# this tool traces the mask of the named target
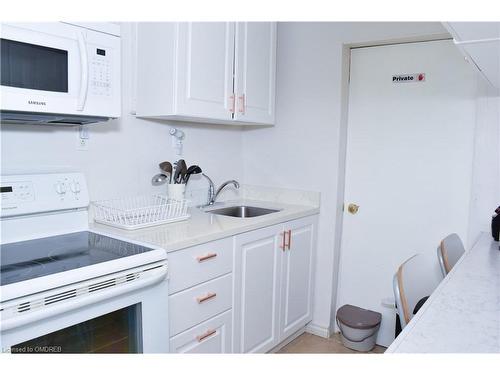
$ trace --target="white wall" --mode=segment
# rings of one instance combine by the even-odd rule
[[[131,50],[130,25],[124,25],[122,41],[123,68],[122,73],[123,100],[122,117],[117,120],[90,126],[89,151],[76,151],[77,131],[74,127],[6,125],[1,126],[1,163],[2,173],[10,169],[41,168],[59,166],[67,166],[82,170],[86,174],[92,200],[136,193],[146,193],[155,189],[150,182],[152,176],[159,172],[157,164],[165,160],[175,161],[169,133],[170,126],[168,122],[142,120],[130,115],[131,73]],[[211,125],[189,125],[181,125],[186,134],[184,157],[188,163],[197,163],[217,183],[230,178],[241,179],[243,175],[241,153],[241,132],[239,128]]]
[[[469,240],[468,247],[471,247],[477,240],[481,231],[491,231],[491,216],[494,209],[500,205],[500,97],[490,95],[494,92],[489,85],[481,79],[478,83],[478,97],[476,101],[476,120],[474,166],[473,170],[471,204],[469,222]]]
[[[248,183],[320,191],[322,196],[316,269],[313,327],[319,333],[327,334],[334,325],[334,320],[339,253],[335,250],[338,239],[334,233],[339,224],[336,219],[343,193],[337,187],[342,185],[343,173],[341,169],[344,153],[341,140],[345,135],[345,129],[341,129],[342,109],[342,86],[346,81],[342,74],[342,62],[345,57],[344,44],[359,44],[390,40],[411,40],[423,35],[431,37],[442,36],[445,32],[440,23],[279,23],[278,29],[276,126],[271,128],[248,129],[244,131],[243,142],[244,181]]]

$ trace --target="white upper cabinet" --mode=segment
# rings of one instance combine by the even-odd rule
[[[276,52],[276,23],[193,22],[191,23],[139,23],[137,27],[137,86],[136,115],[142,117],[187,121],[228,124],[274,124]]]
[[[245,121],[266,124],[274,124],[275,88],[276,64],[276,23],[264,22],[244,22],[236,24],[235,65],[235,86],[236,103],[235,120],[240,121]]]
[[[198,22],[200,23],[178,23],[177,61],[176,110],[180,115],[203,118],[229,120],[231,116],[230,107],[230,97],[233,92],[233,72],[234,40],[234,23]]]
[[[443,24],[453,37],[455,43],[463,53],[473,64],[487,81],[500,93],[500,22],[450,22]]]
[[[500,39],[500,22],[451,22],[447,24],[447,28],[452,34],[455,40],[459,42],[462,41],[470,41],[492,39]]]

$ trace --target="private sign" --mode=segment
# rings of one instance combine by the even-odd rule
[[[414,74],[410,74],[394,75],[392,78],[392,82],[395,83],[414,83],[425,82],[425,73],[416,73]]]

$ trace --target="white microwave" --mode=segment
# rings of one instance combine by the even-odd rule
[[[31,123],[73,125],[95,123],[119,117],[121,112],[121,75],[120,26],[115,24],[73,24],[61,22],[52,23],[2,23],[0,35],[1,39],[1,97],[0,118],[3,123]]]

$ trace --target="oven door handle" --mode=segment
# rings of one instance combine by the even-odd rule
[[[80,83],[80,87],[77,104],[77,111],[83,111],[85,107],[88,91],[89,80],[88,67],[88,59],[87,46],[84,33],[80,31],[77,33],[80,59],[81,77]]]
[[[118,286],[77,297],[73,299],[69,299],[65,302],[61,302],[48,307],[44,307],[34,311],[28,311],[7,319],[0,319],[0,332],[9,330],[61,314],[90,305],[128,293],[151,286],[160,282],[166,278],[167,270],[162,267],[147,277],[130,282],[125,283]]]

